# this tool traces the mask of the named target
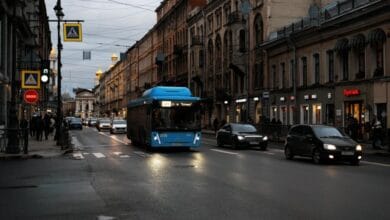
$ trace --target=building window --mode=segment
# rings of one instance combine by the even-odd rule
[[[330,125],[334,125],[335,117],[335,109],[334,104],[326,104],[326,124]]]
[[[329,51],[327,52],[328,60],[328,82],[334,82],[334,53],[333,51]]]
[[[309,106],[307,105],[302,105],[301,108],[301,124],[309,124]]]
[[[286,81],[285,77],[286,79],[285,74],[285,64],[284,62],[280,64],[281,69],[280,82],[280,88],[284,89],[285,85],[286,87],[285,79]]]
[[[356,76],[356,78],[361,79],[365,77],[365,48],[360,48],[358,52],[358,72]]]
[[[383,54],[384,56],[383,49],[383,44],[378,44],[376,47],[376,69],[374,75],[375,76],[383,76],[384,73],[383,68]]]
[[[208,18],[208,32],[209,34],[212,33],[213,29],[213,18],[211,14]]]
[[[276,65],[272,65],[271,69],[272,73],[271,75],[272,79],[271,77],[272,82],[271,80],[272,89],[276,89],[277,82],[276,77],[277,79],[276,74],[277,76],[276,71]]]
[[[217,28],[220,28],[222,23],[222,21],[221,10],[219,9],[216,13],[216,18]]]
[[[320,124],[322,123],[321,116],[321,108],[322,108],[321,104],[313,104],[312,107],[312,116],[313,114],[312,121],[313,119],[312,124]]]
[[[246,41],[245,30],[240,30],[239,35],[239,51],[241,52],[245,52],[246,50]]]
[[[281,106],[280,109],[280,116],[279,120],[281,121],[283,125],[287,125],[287,107],[285,106]]]
[[[301,58],[302,62],[302,84],[300,84],[304,87],[307,87],[307,58],[305,57],[303,57]]]
[[[348,55],[349,55],[348,51],[344,51],[339,55],[341,56],[342,72],[343,76],[342,80],[348,80],[349,76],[349,64]]]
[[[199,52],[199,67],[202,68],[203,68],[204,64],[204,52],[205,51],[201,50]]]
[[[313,55],[314,63],[314,84],[317,84],[317,86],[320,82],[320,58],[318,53]]]
[[[255,65],[254,71],[255,69],[254,77],[255,75],[254,80],[254,88],[257,89],[261,89],[263,86],[263,63],[258,63],[260,64],[255,64]]]
[[[290,60],[290,67],[289,82],[290,88],[293,88],[294,86],[294,82],[295,84],[294,80],[295,76],[294,78],[294,68],[295,70],[294,65],[294,60]]]
[[[258,45],[262,43],[263,41],[263,23],[262,18],[260,14],[258,14],[255,19],[254,26],[254,32],[255,45]]]

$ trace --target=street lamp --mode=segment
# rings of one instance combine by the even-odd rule
[[[61,82],[62,78],[61,73],[61,65],[62,67],[61,60],[61,53],[62,47],[60,31],[60,23],[64,16],[61,5],[61,0],[57,0],[57,3],[54,9],[57,19],[57,27],[58,37],[57,44],[58,52],[57,73],[58,71],[57,82],[58,80],[57,87],[57,121],[56,134],[57,146],[62,146],[62,136],[61,132],[62,124],[62,108],[61,87]]]

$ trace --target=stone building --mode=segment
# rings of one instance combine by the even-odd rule
[[[212,118],[224,119],[229,122],[238,122],[247,121],[249,116],[257,122],[266,111],[263,107],[262,96],[264,89],[264,73],[265,69],[263,51],[259,49],[259,45],[270,36],[270,33],[285,25],[306,15],[311,5],[316,4],[323,4],[330,1],[318,1],[310,0],[291,1],[287,0],[273,1],[254,0],[250,1],[226,0],[207,1],[207,5],[197,6],[189,10],[188,21],[189,48],[188,52],[189,60],[188,66],[190,82],[190,86],[194,93],[206,99],[206,120],[210,124]]]
[[[389,40],[390,32],[390,1],[368,0],[349,0],[339,3],[331,4],[313,9],[309,15],[301,20],[278,30],[272,34],[273,38],[259,46],[266,54],[266,73],[264,85],[265,90],[269,92],[267,117],[278,119],[284,124],[331,124],[340,127],[348,127],[352,120],[359,124],[359,137],[363,138],[372,120],[377,116],[387,128],[390,124],[387,114],[390,101],[389,79],[390,75],[390,44]]]
[[[77,117],[82,117],[80,118],[85,119],[95,116],[93,115],[94,111],[94,107],[93,103],[95,102],[95,98],[94,94],[91,90],[78,88],[75,92],[76,96],[75,97],[75,110],[74,115]]]

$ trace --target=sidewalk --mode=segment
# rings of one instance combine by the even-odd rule
[[[29,136],[28,150],[28,154],[24,154],[22,151],[18,154],[8,154],[4,152],[0,152],[0,160],[15,159],[20,159],[41,158],[45,158],[58,157],[68,152],[68,150],[61,150],[61,146],[56,146],[56,141],[54,141],[54,139],[53,135],[50,135],[47,140],[45,140],[44,136],[42,141],[37,141],[35,136],[33,137]]]

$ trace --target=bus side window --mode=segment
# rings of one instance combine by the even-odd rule
[[[148,107],[147,105],[147,115],[150,115],[151,113],[151,108],[153,108],[149,105]]]

